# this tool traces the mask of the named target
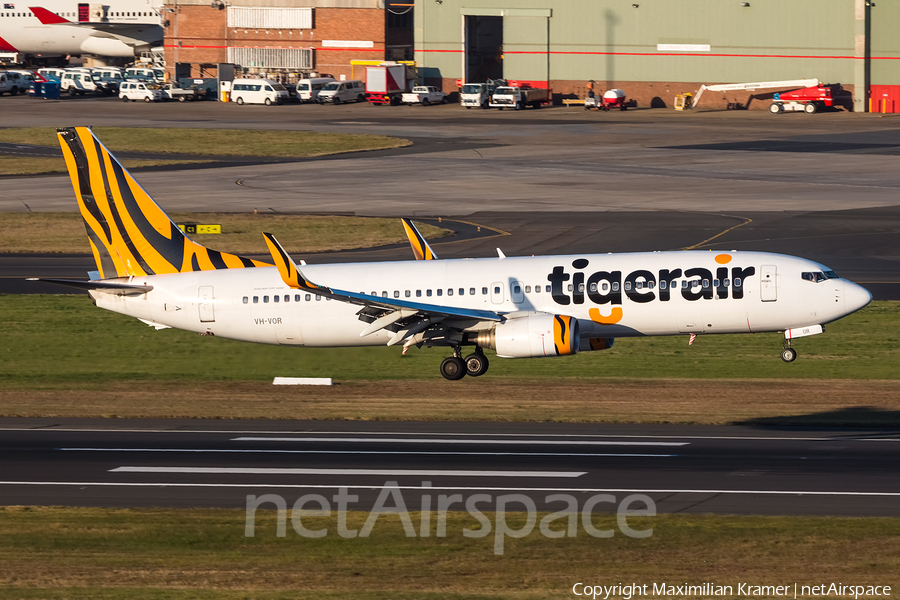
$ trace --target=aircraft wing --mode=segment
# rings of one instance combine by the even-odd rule
[[[369,327],[362,331],[361,337],[383,329],[388,329],[395,332],[395,336],[387,344],[393,345],[442,322],[451,327],[461,328],[482,321],[498,322],[503,319],[501,314],[494,311],[453,307],[429,304],[394,298],[388,298],[342,290],[318,285],[305,278],[296,265],[272,234],[264,233],[265,239],[282,279],[289,287],[314,293],[328,298],[364,307],[358,313],[360,319],[369,323]]]
[[[438,256],[434,253],[432,249],[410,219],[405,218],[401,218],[402,222],[416,260],[437,260]]]

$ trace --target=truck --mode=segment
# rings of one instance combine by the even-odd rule
[[[406,92],[402,94],[401,100],[403,104],[419,104],[426,105],[440,103],[447,104],[447,94],[440,90],[434,86],[414,86],[410,92]]]
[[[176,100],[181,102],[198,100],[204,98],[205,92],[194,87],[186,88],[170,82],[155,85],[162,93],[163,100]]]
[[[506,82],[498,83],[493,81],[489,81],[485,83],[467,83],[462,86],[462,90],[460,94],[460,105],[470,109],[473,107],[480,107],[483,109],[488,109],[491,96],[498,85],[506,85]]]
[[[407,91],[406,82],[407,65],[396,63],[383,63],[379,65],[366,67],[366,90],[365,95],[368,102],[377,105],[387,104],[394,105],[400,104],[403,92]]]
[[[535,108],[540,108],[542,105],[551,103],[550,89],[542,88],[535,88],[528,85],[514,86],[510,85],[496,88],[491,96],[489,103],[490,107],[502,110],[505,108],[510,107],[520,110],[530,105]]]

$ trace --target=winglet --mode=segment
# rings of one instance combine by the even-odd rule
[[[420,233],[410,219],[405,218],[401,218],[405,230],[414,254],[416,260],[435,260],[439,258],[433,251],[425,239]]]
[[[305,278],[294,262],[272,234],[263,232],[265,240],[276,266],[284,282],[291,288],[331,293],[330,289],[315,284]]]
[[[29,7],[29,9],[40,22],[45,25],[60,24],[66,24],[72,22],[47,9],[39,6],[34,7]]]

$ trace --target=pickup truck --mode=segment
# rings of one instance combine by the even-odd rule
[[[181,102],[197,100],[203,98],[203,92],[195,88],[182,88],[170,82],[168,83],[158,84],[158,88],[162,93],[163,100],[177,100]]]
[[[411,92],[402,93],[401,102],[404,104],[418,104],[427,105],[437,103],[447,103],[447,94],[433,86],[414,86]]]

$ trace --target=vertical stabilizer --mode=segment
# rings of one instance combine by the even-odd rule
[[[88,127],[58,128],[58,136],[98,270],[102,278],[108,278],[260,266],[270,266],[265,263],[209,249],[188,239],[118,161],[100,142]]]

